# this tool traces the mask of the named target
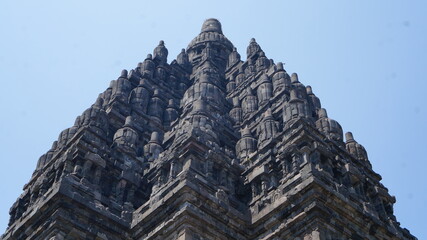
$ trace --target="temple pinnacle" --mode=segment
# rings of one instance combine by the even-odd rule
[[[213,18],[206,19],[202,26],[201,32],[216,32],[222,34],[222,31],[221,24],[217,19]]]

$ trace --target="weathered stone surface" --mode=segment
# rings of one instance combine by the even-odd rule
[[[242,239],[320,239],[417,239],[400,226],[393,214],[394,198],[380,182],[381,177],[372,170],[365,148],[355,141],[351,133],[346,133],[343,143],[343,130],[339,123],[329,117],[310,87],[302,84],[295,73],[288,75],[282,63],[269,60],[255,39],[251,40],[247,49],[247,58],[244,62],[231,42],[223,34],[221,24],[215,19],[207,19],[203,25],[201,33],[169,64],[167,60],[168,52],[163,41],[134,70],[122,72],[98,98],[95,104],[78,117],[74,126],[63,131],[50,150],[39,159],[35,172],[21,195],[10,209],[10,224],[1,239]]]

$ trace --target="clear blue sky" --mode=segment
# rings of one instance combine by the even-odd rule
[[[93,1],[1,0],[0,5],[0,78],[2,89],[0,96],[0,148],[1,152],[0,183],[0,233],[6,228],[9,208],[22,191],[22,187],[29,179],[40,155],[46,152],[62,130],[73,125],[76,117],[94,102],[98,94],[108,87],[110,80],[117,78],[122,69],[132,69],[150,53],[160,40],[164,40],[169,52],[169,63],[199,33],[202,21],[213,16],[222,22],[224,34],[232,41],[244,59],[250,38],[255,37],[268,57],[286,63],[285,67],[288,72],[297,72],[305,85],[311,85],[331,118],[339,121],[345,131],[352,131],[356,140],[365,146],[375,171],[383,176],[382,182],[397,199],[395,211],[398,221],[420,239],[427,239],[426,217],[427,213],[427,160],[425,156],[427,129],[426,87],[427,47],[427,1],[364,0],[308,1],[206,1]]]

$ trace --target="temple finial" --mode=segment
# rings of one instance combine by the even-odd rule
[[[202,26],[201,32],[216,32],[222,34],[222,30],[221,23],[216,19],[214,18],[210,18],[206,20],[205,21]]]

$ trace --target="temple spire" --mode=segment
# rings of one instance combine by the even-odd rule
[[[281,63],[268,58],[254,38],[247,48],[247,59],[243,60],[235,47],[223,34],[221,23],[217,19],[211,18],[202,23],[201,31],[171,63],[167,63],[168,51],[163,40],[135,69],[123,71],[83,114],[78,117],[73,126],[62,131],[52,146],[39,160],[29,183],[24,186],[24,191],[11,208],[9,227],[1,238],[5,240],[26,239],[252,239],[381,239],[416,240],[408,231],[401,228],[393,213],[395,199],[381,183],[381,177],[372,170],[365,148],[348,132],[344,143],[341,124],[329,117],[310,87],[302,84],[297,74],[288,75]]]

